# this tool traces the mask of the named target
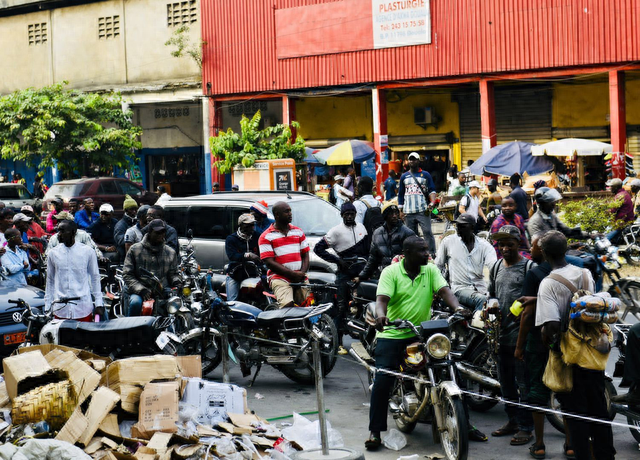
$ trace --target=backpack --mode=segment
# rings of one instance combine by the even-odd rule
[[[470,194],[468,193],[467,193],[459,200],[461,201],[457,202],[455,207],[454,214],[454,220],[456,220],[460,215],[459,208],[460,204],[465,197],[468,197],[469,203],[470,204],[472,198]],[[468,205],[464,207],[467,208],[470,206]]]
[[[492,267],[490,273],[490,286],[495,286],[496,277],[500,267],[504,261],[504,259],[499,259]],[[527,274],[530,269],[531,269],[534,262],[532,260],[526,259],[526,262],[524,270],[523,281]],[[491,293],[493,297],[495,293]]]
[[[373,232],[384,224],[384,219],[382,213],[381,206],[372,206],[367,202],[363,200],[359,200],[367,207],[363,220],[363,225],[364,225],[368,235],[369,241],[371,241],[373,234]]]
[[[329,202],[335,205],[337,201],[335,194],[335,189],[333,185],[330,189],[330,191],[328,197]]]

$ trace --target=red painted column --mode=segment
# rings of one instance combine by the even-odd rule
[[[480,80],[479,84],[480,88],[480,101],[481,123],[482,152],[484,153],[493,147],[497,145],[495,117],[494,83],[490,81]],[[466,165],[462,165],[464,169]]]
[[[222,128],[222,109],[221,102],[210,97],[208,98],[209,108],[209,131],[211,136],[213,137],[217,136]],[[216,158],[214,158],[212,153],[211,158],[211,177],[212,183],[217,181],[220,185],[220,190],[225,190],[225,186],[223,178],[214,165]]]
[[[372,104],[373,126],[373,133],[374,147],[376,151],[375,163],[376,169],[376,188],[378,194],[382,194],[383,172],[383,168],[381,162],[382,136],[387,136],[387,119],[386,96],[386,91],[375,87],[372,91]]]
[[[611,137],[611,142],[613,147],[612,162],[612,171],[613,177],[624,179],[626,176],[625,164],[626,136],[626,112],[625,89],[625,75],[623,71],[618,71],[614,70],[609,72],[610,121]]]
[[[286,125],[290,125],[292,121],[296,121],[295,100],[291,98],[287,95],[282,96],[282,123]],[[292,132],[292,141],[294,142],[297,136],[297,131],[295,128],[291,128]]]

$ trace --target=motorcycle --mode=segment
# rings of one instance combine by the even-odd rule
[[[636,266],[640,265],[640,220],[628,226],[623,229],[619,238],[619,243],[625,247],[620,250],[620,254],[624,257],[629,264]]]
[[[22,299],[8,301],[16,307],[10,307],[8,311],[13,310],[22,311],[22,322],[27,326],[26,339],[22,346],[45,344],[54,344],[90,350],[98,355],[111,356],[117,359],[127,357],[163,353],[175,355],[180,353],[182,346],[182,339],[169,331],[173,319],[149,317],[121,318],[103,322],[82,322],[64,319],[54,319],[55,305],[65,306],[74,304],[78,297],[56,299],[50,312],[43,312],[38,309],[34,309]]]
[[[263,364],[269,364],[297,383],[310,384],[314,383],[311,345],[313,340],[318,340],[321,345],[323,375],[328,375],[336,364],[338,343],[337,333],[333,320],[325,313],[331,308],[331,304],[324,304],[313,307],[295,307],[266,311],[242,302],[226,302],[217,295],[210,308],[206,310],[201,318],[202,339],[204,343],[212,343],[211,350],[217,350],[207,362],[207,369],[212,370],[222,361],[222,345],[226,327],[228,347],[224,347],[234,362],[239,362],[244,377],[250,375],[252,366],[257,366],[252,382],[256,379]]]
[[[633,278],[625,278],[621,277],[619,270],[621,266],[618,253],[618,248],[607,239],[599,235],[594,234],[591,239],[580,248],[584,251],[594,255],[599,268],[607,279],[608,277],[609,285],[608,292],[614,297],[620,298],[624,306],[619,313],[619,320],[622,324],[629,313],[634,316],[640,321],[640,280]]]
[[[627,338],[631,324],[616,324],[612,327],[616,330],[617,334],[615,345],[619,350],[619,357],[615,365],[614,373],[614,377],[622,377],[624,372]],[[635,440],[640,443],[640,406],[632,406],[621,404],[613,403],[611,404],[613,412],[626,416],[628,425],[635,427],[636,428],[630,428],[630,431]]]
[[[426,321],[417,326],[406,320],[395,320],[391,324],[394,328],[403,329],[410,328],[416,336],[416,342],[407,346],[403,362],[400,369],[402,376],[397,376],[389,402],[389,408],[398,429],[405,433],[411,433],[419,422],[430,422],[434,440],[442,443],[446,457],[451,460],[462,460],[468,457],[468,425],[463,402],[463,395],[457,383],[457,373],[455,364],[450,355],[451,345],[449,338],[449,320],[436,320]],[[357,348],[351,348],[350,353],[359,362],[368,365],[366,356],[360,356]]]

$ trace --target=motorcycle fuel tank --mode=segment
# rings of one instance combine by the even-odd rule
[[[231,315],[231,320],[234,324],[239,326],[246,325],[250,325],[255,324],[258,314],[262,312],[262,310],[247,303],[234,301],[235,302],[229,302],[228,304]]]

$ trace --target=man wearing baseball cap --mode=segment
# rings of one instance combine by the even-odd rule
[[[255,219],[255,231],[259,237],[275,220],[268,218],[268,205],[264,200],[260,200],[252,205],[250,208],[250,213]]]
[[[116,248],[114,234],[115,228],[118,221],[113,216],[114,209],[111,204],[105,203],[99,207],[99,219],[92,224],[87,230],[104,256],[116,265],[119,261],[119,256]]]
[[[262,266],[259,254],[259,234],[255,231],[256,219],[252,213],[246,213],[239,216],[238,221],[238,229],[235,233],[228,236],[225,242],[225,251],[230,263],[227,268],[226,290],[228,302],[237,300],[240,289],[241,282],[249,277],[258,277],[258,267]]]
[[[622,180],[618,178],[613,178],[606,183],[614,197],[615,201],[621,201],[621,205],[618,207],[611,210],[615,215],[614,220],[623,222],[626,224],[632,223],[635,219],[635,215],[633,201],[629,193],[624,189]],[[607,239],[611,241],[616,240],[621,231],[617,229],[610,232],[606,235]]]
[[[132,245],[125,258],[123,272],[126,293],[122,295],[128,300],[126,310],[128,316],[139,316],[142,311],[142,305],[144,301],[149,300],[155,295],[153,282],[144,275],[144,271],[152,272],[160,281],[166,294],[172,288],[182,288],[178,267],[178,257],[176,252],[165,243],[167,227],[164,221],[160,219],[154,219],[147,225],[148,231],[140,242]]]
[[[487,285],[484,278],[484,267],[490,267],[496,262],[497,258],[494,248],[489,242],[476,236],[474,232],[476,221],[475,217],[467,213],[463,213],[455,220],[457,233],[444,238],[439,246],[435,263],[443,273],[448,267],[450,287],[462,305],[475,310],[481,309],[487,300]]]
[[[522,257],[519,251],[521,235],[520,231],[516,226],[504,225],[496,232],[491,235],[492,240],[496,241],[502,258],[493,264],[490,270],[489,297],[497,299],[501,313],[499,359],[498,358],[500,384],[503,398],[518,403],[527,401],[527,390],[526,386],[524,360],[515,360],[515,353],[519,330],[519,321],[510,314],[510,307],[521,295],[522,288],[526,274],[531,269],[535,267],[535,263]],[[507,404],[505,410],[509,421],[500,428],[492,433],[493,436],[502,436],[513,435],[510,445],[526,445],[532,440],[533,420],[531,412],[525,409],[511,406]]]
[[[427,243],[430,254],[434,254],[436,250],[436,246],[431,227],[431,211],[435,204],[436,192],[434,183],[431,175],[427,172],[422,170],[419,165],[420,157],[417,152],[413,152],[408,156],[410,169],[401,176],[399,181],[398,198],[398,208],[404,213],[406,225],[417,235],[419,227],[422,231],[422,234]]]
[[[473,180],[468,184],[469,192],[463,196],[463,197],[460,201],[458,208],[460,214],[466,213],[471,214],[475,218],[477,222],[481,219],[486,223],[487,219],[480,205],[480,185],[478,181]]]

